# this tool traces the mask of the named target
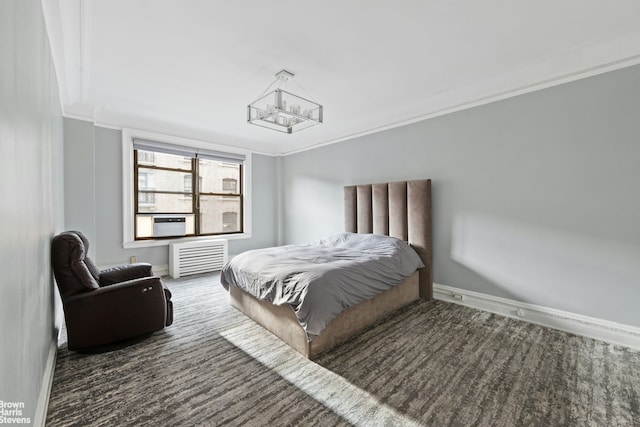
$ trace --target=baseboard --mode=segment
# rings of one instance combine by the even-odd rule
[[[57,357],[58,339],[58,334],[56,334],[50,345],[44,373],[33,419],[33,426],[45,426],[46,419],[49,401],[54,375]]]
[[[520,320],[578,335],[628,347],[633,349],[640,350],[640,328],[596,318],[551,308],[493,296],[439,284],[434,284],[434,298],[443,301],[454,303]]]

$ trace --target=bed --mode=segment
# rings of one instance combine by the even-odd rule
[[[300,318],[301,307],[270,298],[274,303],[256,297],[240,287],[250,289],[252,285],[244,282],[259,272],[269,268],[269,257],[281,257],[290,250],[290,246],[248,252],[237,257],[224,267],[220,282],[229,290],[231,305],[252,319],[308,358],[312,358],[346,340],[373,323],[420,298],[432,299],[431,180],[418,180],[344,187],[345,233],[329,237],[314,243],[324,245],[329,238],[331,246],[338,242],[334,255],[338,256],[343,241],[352,240],[361,246],[370,241],[351,233],[374,235],[365,238],[390,244],[404,252],[403,246],[408,246],[422,267],[412,272],[404,272],[407,278],[399,282],[387,284],[389,288],[345,309],[317,328]],[[292,256],[297,258],[306,256],[295,252]],[[245,271],[241,268],[249,268],[253,265],[253,272]],[[331,250],[327,250],[326,256],[332,258]],[[369,276],[372,284],[378,277]],[[380,236],[391,236],[397,239],[384,238]],[[384,274],[387,280],[394,276]],[[272,290],[262,293],[273,294]],[[339,256],[349,257],[340,252]],[[405,261],[403,268],[408,269]],[[383,268],[388,271],[388,264]]]

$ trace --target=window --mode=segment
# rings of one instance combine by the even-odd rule
[[[244,215],[247,202],[245,192],[248,187],[243,185],[246,175],[245,166],[247,162],[247,155],[239,153],[218,151],[206,148],[178,145],[127,136],[131,142],[127,142],[133,154],[132,171],[132,199],[130,204],[132,236],[127,239],[125,229],[125,248],[128,242],[154,240],[158,236],[171,238],[187,236],[197,236],[245,234],[247,221]],[[163,225],[157,218],[184,217],[185,228],[172,235],[161,234],[157,229]]]
[[[184,192],[187,193],[192,193],[193,190],[192,185],[193,179],[192,175],[184,175]]]
[[[222,217],[223,225],[223,229],[228,230],[233,230],[238,227],[238,213],[236,212],[223,212]]]
[[[231,178],[223,178],[222,183],[222,187],[223,191],[229,191],[233,193],[235,193],[237,189],[237,183],[238,183],[237,179]]]
[[[149,183],[149,177],[148,173],[144,172],[140,172],[138,175],[139,202],[139,203],[144,206],[148,209],[153,209],[153,205],[155,205],[155,193],[149,192],[152,188]]]
[[[152,152],[141,152],[143,153],[139,153],[138,161],[141,163],[150,164],[154,164],[154,153]]]

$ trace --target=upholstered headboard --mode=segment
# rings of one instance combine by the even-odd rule
[[[431,204],[431,179],[375,184],[348,186],[344,187],[345,221],[345,231],[359,233],[369,233],[387,235],[405,240],[416,250],[426,267],[420,271],[420,297],[431,300],[433,293],[432,253]]]

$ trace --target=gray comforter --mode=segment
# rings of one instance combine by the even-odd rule
[[[290,304],[310,340],[319,334],[332,319],[345,309],[371,298],[403,281],[424,265],[417,254],[406,242],[392,237],[368,234],[340,233],[309,244],[284,246],[248,251],[236,256],[224,266],[221,275],[221,283],[227,289],[233,284],[262,300],[266,300],[277,305]]]

